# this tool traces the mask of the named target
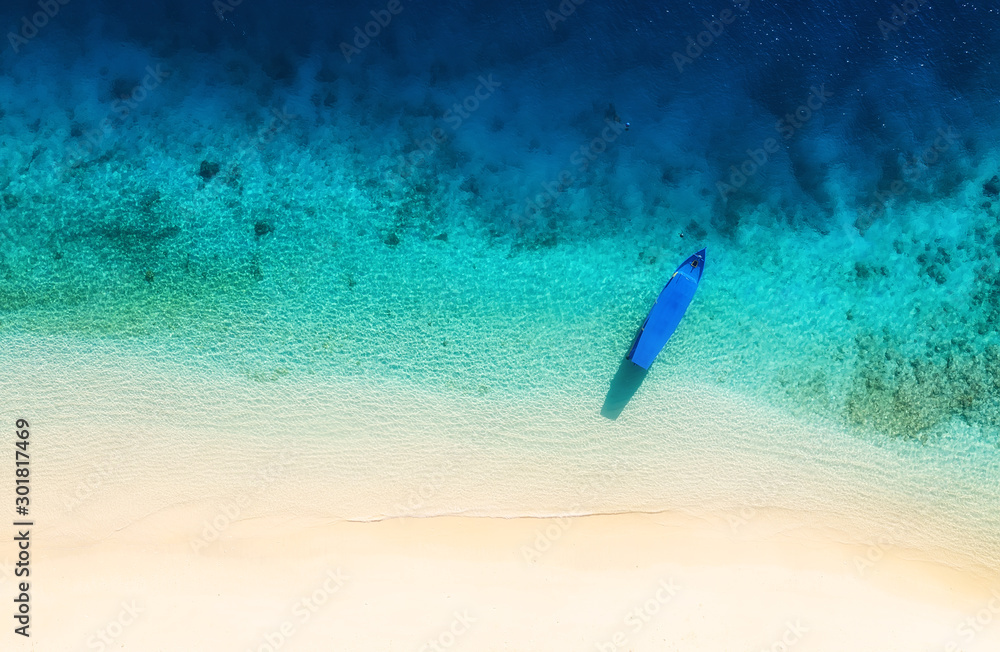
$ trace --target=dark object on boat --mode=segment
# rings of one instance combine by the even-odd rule
[[[601,414],[610,419],[617,418],[643,381],[650,366],[673,334],[690,305],[699,284],[704,267],[706,249],[702,249],[687,259],[674,273],[663,289],[636,335],[630,348],[611,383]]]

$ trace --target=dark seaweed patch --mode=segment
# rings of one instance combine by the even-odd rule
[[[857,363],[846,398],[845,415],[851,425],[893,436],[925,442],[933,428],[957,416],[971,423],[995,427],[1000,424],[997,396],[1000,385],[1000,347],[993,345],[976,354],[964,340],[928,343],[922,355],[907,358],[888,334],[864,333],[856,337]]]
[[[203,180],[208,181],[215,177],[220,172],[220,164],[215,162],[211,162],[207,160],[203,160],[200,165],[198,174]]]
[[[113,80],[110,91],[113,99],[125,99],[130,97],[136,87],[139,86],[139,80],[130,78],[122,78],[120,77]]]
[[[698,240],[702,240],[707,236],[707,232],[696,221],[691,219],[685,229],[685,233],[693,237]]]
[[[126,253],[148,250],[154,248],[165,240],[173,237],[179,234],[181,230],[178,226],[169,225],[157,227],[153,226],[137,226],[122,224],[107,224],[97,227],[97,233],[115,247]]]
[[[996,198],[1000,198],[1000,177],[994,175],[991,179],[986,182],[983,187],[984,194],[989,197]]]

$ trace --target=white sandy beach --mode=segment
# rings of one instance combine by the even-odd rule
[[[33,637],[9,649],[47,651],[94,649],[157,650],[505,650],[516,651],[607,650],[748,651],[775,650],[882,652],[924,650],[993,651],[1000,643],[1000,574],[960,571],[889,543],[861,546],[838,543],[851,535],[797,528],[795,514],[757,512],[742,522],[727,516],[696,518],[674,513],[582,517],[563,519],[402,518],[378,522],[321,522],[290,518],[239,519],[196,552],[187,533],[190,507],[155,513],[91,545],[55,546],[39,541],[35,560]]]
[[[662,385],[651,384],[628,418],[611,423],[595,415],[598,406],[546,395],[525,404],[431,392],[398,383],[308,379],[265,383],[164,363],[123,348],[76,346],[52,339],[45,357],[13,340],[2,380],[19,412],[5,411],[2,418],[32,417],[32,636],[28,641],[6,632],[3,650],[251,650],[526,650],[857,651],[996,651],[1000,637],[1000,570],[997,566],[995,491],[979,481],[990,465],[955,467],[968,475],[943,476],[940,465],[947,446],[895,449],[793,420],[780,412],[706,387],[664,400]],[[14,543],[0,549],[4,600],[14,600]]]

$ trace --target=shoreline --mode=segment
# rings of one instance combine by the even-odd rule
[[[285,379],[264,385],[134,349],[94,344],[47,350],[39,363],[28,346],[0,357],[13,404],[33,419],[32,640],[24,650],[117,649],[278,651],[324,649],[434,651],[429,640],[445,650],[570,650],[768,650],[802,640],[802,651],[943,652],[991,652],[1000,646],[1000,556],[995,485],[986,484],[993,458],[962,456],[958,446],[884,445],[801,420],[737,394],[704,385],[667,395],[668,383],[651,384],[625,420],[610,422],[596,415],[600,398],[542,396],[525,403],[447,393],[409,383],[331,378]],[[12,559],[0,550],[0,567],[9,591]],[[591,515],[538,518],[566,512]]]
[[[689,386],[684,393],[672,392],[669,382],[650,383],[626,417],[612,423],[597,415],[602,394],[588,385],[573,396],[538,396],[522,401],[448,393],[410,383],[312,377],[262,384],[143,353],[90,344],[85,350],[68,344],[38,360],[38,350],[19,346],[0,356],[0,384],[12,390],[1,420],[33,417],[33,463],[44,463],[47,477],[32,488],[53,541],[96,541],[154,512],[186,504],[201,505],[190,529],[236,508],[240,519],[287,513],[316,518],[370,520],[406,516],[538,517],[673,511],[737,516],[746,510],[773,509],[809,516],[812,525],[839,524],[841,530],[892,539],[909,548],[955,551],[988,568],[1000,568],[1000,525],[995,453],[954,436],[933,445],[859,439],[828,424],[805,421],[741,395],[714,386]]]
[[[194,553],[185,538],[192,505],[161,511],[90,545],[49,547],[40,542],[32,567],[37,570],[33,650],[96,649],[100,632],[125,649],[309,650],[333,642],[342,650],[433,650],[433,640],[442,649],[513,650],[694,650],[771,649],[776,642],[808,641],[807,650],[943,650],[952,638],[970,651],[994,649],[1000,638],[1000,601],[1000,572],[962,572],[912,549],[842,544],[853,536],[831,529],[815,530],[787,512],[761,511],[735,532],[722,514],[707,518],[674,513],[574,517],[561,519],[439,517],[390,519],[366,523],[273,517],[237,520],[213,542]],[[961,624],[985,609],[990,620],[969,642],[959,633]],[[857,559],[870,559],[877,548],[879,556],[859,571]]]

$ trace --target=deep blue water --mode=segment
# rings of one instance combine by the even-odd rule
[[[353,95],[352,101],[317,96],[309,121],[345,113],[372,130],[408,122],[418,143],[422,123],[439,123],[450,106],[475,92],[481,74],[501,83],[496,96],[478,108],[466,133],[447,134],[457,157],[477,155],[524,171],[521,193],[505,188],[506,209],[524,206],[517,218],[529,228],[543,228],[554,216],[572,230],[582,218],[556,199],[554,209],[531,210],[526,202],[568,166],[574,174],[574,187],[597,185],[614,201],[638,185],[645,206],[637,214],[594,217],[600,227],[613,228],[611,222],[652,220],[655,203],[697,202],[702,216],[723,232],[737,228],[746,207],[765,203],[793,222],[827,230],[870,206],[910,169],[905,159],[922,154],[943,128],[959,135],[933,165],[916,164],[920,180],[899,201],[922,200],[955,191],[995,148],[997,8],[968,3],[944,2],[903,3],[908,14],[893,16],[897,3],[844,2],[768,3],[756,1],[683,3],[397,2],[390,13],[384,3],[297,3],[293,6],[250,0],[235,5],[206,2],[91,2],[71,0],[29,41],[8,37],[2,65],[15,79],[30,72],[28,60],[49,49],[64,63],[98,51],[117,62],[123,90],[139,79],[148,61],[126,60],[116,53],[123,42],[142,50],[151,62],[197,53],[223,73],[213,81],[220,96],[233,88],[254,92],[261,104],[279,103],[290,87],[308,86],[323,96],[324,80]],[[568,153],[600,137],[606,113],[631,123],[630,130],[582,171]],[[782,145],[739,189],[724,194],[716,184],[740,179],[729,166],[739,167],[771,137]],[[16,2],[4,9],[0,22],[17,36],[33,33],[21,19],[41,11],[36,3]],[[251,71],[225,73],[223,52],[245,52]],[[76,72],[93,76],[98,98],[108,100],[114,80],[96,70]],[[816,87],[829,94],[819,110],[799,111]],[[63,86],[56,75],[36,82]],[[485,219],[502,227],[508,214]],[[728,25],[718,18],[728,10]]]

